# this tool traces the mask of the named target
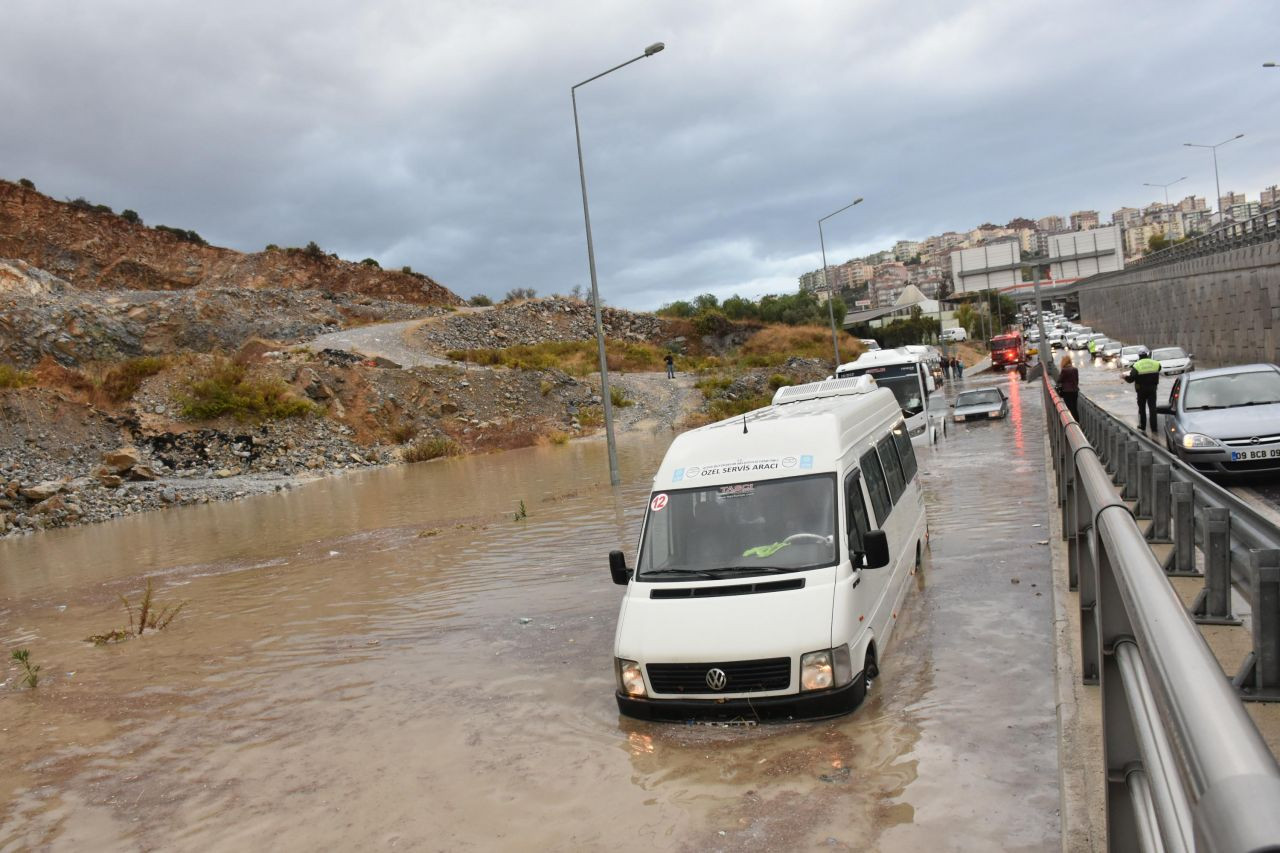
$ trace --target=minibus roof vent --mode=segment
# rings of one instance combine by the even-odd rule
[[[850,395],[866,394],[876,389],[876,382],[871,375],[861,375],[856,377],[826,380],[794,386],[784,386],[778,389],[772,401],[773,405],[777,405],[821,398]]]

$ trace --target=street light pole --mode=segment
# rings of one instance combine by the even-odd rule
[[[1223,212],[1221,208],[1221,196],[1216,149],[1221,146],[1243,137],[1244,133],[1240,133],[1222,142],[1212,145],[1189,143],[1184,143],[1184,147],[1194,147],[1207,148],[1212,151],[1215,176],[1215,188],[1217,195],[1218,221],[1219,225],[1224,221]]]
[[[860,197],[853,202],[830,214],[819,219],[818,224],[822,261],[822,274],[823,288],[827,292],[829,313],[832,334],[834,355],[833,375],[839,370],[840,360],[837,329],[834,314],[833,302],[834,296],[832,288],[828,285],[827,274],[827,263],[825,255],[825,245],[822,224],[825,220],[853,207],[862,202],[864,198]]]
[[[601,377],[601,393],[606,432],[606,437],[611,486],[620,485],[620,479],[613,423],[612,401],[609,387],[605,339],[603,333],[601,309],[589,209],[588,197],[576,100],[576,89],[641,59],[651,56],[663,50],[665,45],[660,42],[648,46],[643,54],[589,78],[571,87],[571,92],[586,235],[588,257],[598,354]]]

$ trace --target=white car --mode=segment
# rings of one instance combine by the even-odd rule
[[[1121,349],[1118,361],[1121,368],[1129,368],[1139,359],[1139,353],[1145,350],[1150,351],[1145,345],[1128,345]]]
[[[1151,357],[1161,363],[1161,375],[1167,376],[1180,375],[1193,370],[1193,355],[1187,353],[1180,347],[1164,347],[1152,351]]]

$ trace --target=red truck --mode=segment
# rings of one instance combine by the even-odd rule
[[[992,337],[988,343],[992,367],[1001,369],[1027,362],[1027,356],[1025,342],[1020,332],[1012,332]]]

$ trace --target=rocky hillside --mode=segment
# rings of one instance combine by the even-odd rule
[[[252,337],[287,343],[302,341],[339,328],[373,322],[413,319],[446,312],[447,308],[384,300],[356,294],[297,290],[249,290],[205,287],[175,292],[137,290],[87,291],[75,289],[69,282],[23,262],[0,259],[0,361],[28,368],[47,355],[66,366],[138,356],[187,351],[235,350]]]
[[[458,305],[463,301],[455,294],[423,274],[391,271],[337,259],[320,251],[281,249],[250,254],[204,244],[191,232],[149,227],[93,205],[60,202],[17,183],[0,180],[0,258],[21,259],[72,283],[76,288],[102,290],[185,290],[190,288],[313,290],[360,295],[426,305]]]

